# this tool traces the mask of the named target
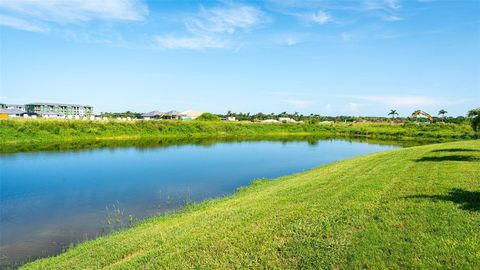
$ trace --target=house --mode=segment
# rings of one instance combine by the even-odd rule
[[[180,119],[180,114],[179,112],[174,110],[171,110],[167,112],[163,115],[162,119],[163,118],[164,119]]]
[[[184,120],[192,120],[198,118],[201,114],[202,116],[203,112],[198,112],[191,110],[186,110],[188,111],[181,112],[179,115],[179,119]]]
[[[88,105],[72,104],[50,103],[31,103],[25,105],[25,111],[30,114],[35,114],[49,116],[57,114],[57,116],[63,115],[84,116],[88,116],[93,114],[93,107]]]
[[[20,110],[10,109],[0,109],[0,118],[9,118],[22,117],[26,112]]]
[[[6,107],[6,109],[19,110],[24,112],[26,111],[25,109],[25,105],[9,104],[7,104]]]
[[[153,119],[180,119],[180,114],[179,112],[174,110],[172,110],[165,112],[155,111],[149,112],[141,115],[142,118],[146,120]]]
[[[165,114],[164,112],[156,111],[151,111],[153,112],[149,112],[141,115],[142,118],[146,120],[149,120],[153,118],[160,118]]]

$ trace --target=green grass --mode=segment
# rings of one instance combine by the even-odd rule
[[[133,227],[79,245],[58,256],[39,260],[26,265],[25,269],[257,269],[356,269],[360,268],[411,269],[480,269],[480,140],[467,141],[421,146],[371,154],[323,166],[310,171],[269,181],[258,181],[230,196],[190,206],[179,213],[149,219]]]
[[[373,138],[418,139],[430,139],[443,140],[476,138],[477,136],[468,124],[460,124],[438,123],[429,125],[409,123],[404,124],[372,123],[340,123],[329,125],[289,123],[269,124],[246,122],[205,121],[136,121],[127,122],[115,121],[108,121],[104,122],[98,121],[60,120],[47,120],[5,119],[0,121],[0,146],[8,144],[16,144],[20,145],[64,141],[121,140],[174,137],[195,138],[236,136],[254,136],[297,135],[348,136],[365,136]]]

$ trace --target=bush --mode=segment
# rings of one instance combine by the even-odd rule
[[[196,120],[203,121],[220,121],[221,119],[217,115],[210,113],[206,112],[208,113],[204,113],[197,118]]]

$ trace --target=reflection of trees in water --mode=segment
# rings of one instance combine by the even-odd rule
[[[89,140],[56,142],[47,142],[27,144],[14,144],[2,145],[0,148],[0,153],[32,152],[41,151],[51,152],[64,151],[83,151],[91,149],[95,149],[108,148],[112,149],[117,148],[126,148],[133,147],[141,150],[153,148],[187,145],[193,145],[209,147],[217,143],[257,142],[266,141],[281,142],[285,143],[292,142],[300,142],[304,141],[312,145],[317,145],[319,141],[327,141],[340,140],[354,142],[362,142],[381,145],[393,145],[405,147],[420,145],[435,142],[430,140],[419,140],[415,141],[409,140],[385,140],[362,137],[328,136],[321,136],[307,135],[303,136],[295,135],[281,135],[277,136],[237,136],[219,137],[197,138],[193,137],[175,138],[141,138],[133,140]]]

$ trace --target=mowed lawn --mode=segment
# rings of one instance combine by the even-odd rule
[[[228,197],[209,201],[189,207],[180,213],[148,220],[129,229],[81,244],[59,256],[36,261],[25,266],[26,269],[243,269],[355,269],[360,268],[379,269],[480,269],[480,140],[415,147],[372,154],[334,163],[306,172],[269,181],[261,181]]]

